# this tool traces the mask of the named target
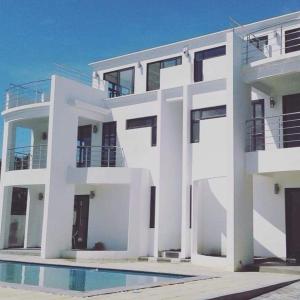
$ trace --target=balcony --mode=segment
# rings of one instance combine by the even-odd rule
[[[251,119],[246,121],[246,160],[248,173],[268,173],[275,172],[300,171],[300,162],[299,158],[300,152],[300,112],[294,112],[271,117]]]
[[[283,148],[287,148],[300,147],[300,112],[294,112],[265,118],[261,118],[251,119],[246,121],[246,137],[247,135],[246,151],[249,152],[260,150],[271,150]]]
[[[244,64],[247,64],[269,58],[271,61],[272,58],[277,59],[294,56],[295,52],[300,50],[300,22],[297,18],[286,22],[262,28],[262,29],[249,33],[244,37],[245,42],[243,52],[243,60]]]
[[[76,164],[78,168],[97,167],[125,167],[125,161],[123,152],[122,148],[114,146],[78,146],[76,156]]]
[[[37,103],[50,102],[50,91],[51,79],[44,79],[46,80],[41,80],[28,83],[21,85],[10,84],[10,87],[6,91],[6,98],[5,98],[3,110],[11,109],[12,108],[32,104]]]
[[[41,169],[46,168],[47,162],[47,145],[28,146],[24,147],[20,147],[8,149],[8,171],[18,170],[35,169]]]

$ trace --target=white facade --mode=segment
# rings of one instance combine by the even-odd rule
[[[252,262],[254,256],[286,258],[297,258],[300,251],[295,233],[298,192],[300,193],[300,128],[300,104],[300,51],[300,13],[297,12],[232,29],[92,63],[93,75],[91,86],[56,75],[49,80],[23,86],[13,86],[7,92],[4,110],[4,128],[0,193],[0,248],[19,247],[41,247],[41,257],[112,258],[127,258],[143,256],[159,257],[163,251],[178,251],[181,258],[191,257],[192,263],[238,270]],[[26,147],[18,147],[18,128],[25,128],[31,130],[31,139]],[[28,204],[21,208],[20,199]]]

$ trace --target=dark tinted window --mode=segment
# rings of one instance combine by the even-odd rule
[[[193,110],[191,112],[191,143],[195,143],[199,142],[200,130],[200,120],[202,120],[214,118],[225,117],[226,115],[226,107],[224,104],[223,106],[213,107],[201,109]]]
[[[134,68],[132,67],[133,68],[122,69],[124,70],[119,70],[107,73],[104,74],[103,79],[109,82],[108,91],[109,89],[109,96],[110,98],[134,93]]]
[[[285,31],[285,53],[288,53],[300,50],[300,28],[298,28],[294,29]]]
[[[134,129],[146,127],[152,127],[151,136],[151,144],[152,146],[156,146],[157,142],[157,117],[155,116],[149,116],[151,117],[147,117],[132,119],[130,119],[126,121],[126,129]]]
[[[156,188],[155,186],[151,186],[150,197],[150,218],[149,227],[151,228],[155,228],[155,206],[156,192]]]
[[[11,214],[12,215],[26,215],[27,199],[27,189],[25,188],[20,188],[14,187],[13,190],[12,195]]]
[[[182,58],[180,57],[174,57],[176,58],[172,58],[147,64],[147,91],[156,90],[160,88],[160,69],[166,68],[174,66],[181,65],[182,63]]]
[[[221,46],[219,47],[213,48],[201,51],[195,53],[194,60],[194,81],[196,82],[203,81],[203,60],[204,60],[220,56],[226,55],[226,46]]]

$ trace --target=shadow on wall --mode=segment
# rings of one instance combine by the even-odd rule
[[[282,188],[279,194],[274,194],[274,185],[275,181],[273,177],[269,176],[257,175],[253,177],[253,226],[254,248],[254,256],[267,256],[285,257],[286,253],[285,216],[285,210],[284,189]]]
[[[217,178],[213,179],[208,179],[202,180],[199,203],[198,234],[198,254],[213,256],[226,256],[226,212],[225,205],[226,193],[225,189],[226,183],[226,178]]]
[[[267,257],[271,258],[276,257],[284,258],[285,257],[279,256],[271,250],[267,248],[258,241],[255,239],[253,240],[254,246],[254,250],[255,248],[254,255],[254,256],[261,257]]]

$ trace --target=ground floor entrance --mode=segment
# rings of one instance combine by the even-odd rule
[[[72,248],[75,249],[86,249],[87,247],[88,228],[89,212],[89,195],[75,195],[74,202],[73,228],[72,237]]]
[[[286,236],[287,258],[293,258],[300,259],[300,188],[287,188],[285,191],[286,218]]]

